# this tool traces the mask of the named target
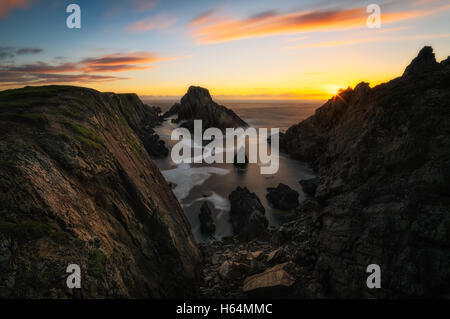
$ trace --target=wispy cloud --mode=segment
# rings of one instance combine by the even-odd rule
[[[450,33],[445,34],[423,34],[404,36],[380,36],[374,37],[352,38],[344,39],[332,41],[324,41],[320,42],[308,43],[286,47],[285,49],[315,48],[331,47],[351,45],[363,43],[377,42],[390,41],[401,41],[423,39],[450,38]]]
[[[7,46],[9,47],[0,47],[0,60],[4,59],[13,58],[17,55],[36,54],[40,53],[44,50],[37,48],[19,48],[11,47]]]
[[[216,12],[206,13],[190,23],[192,34],[199,43],[215,43],[235,40],[249,38],[320,31],[334,31],[365,27],[367,16],[366,7],[358,7],[360,8],[320,10],[312,11],[302,11],[284,14],[277,13],[276,11],[268,11],[246,18],[233,18],[217,16]],[[449,7],[446,5],[438,8],[389,12],[384,12],[382,16],[383,24],[391,23],[413,18],[421,17],[433,14]]]
[[[27,7],[32,1],[30,0],[1,0],[0,3],[0,18],[6,17],[11,11],[18,8],[22,9]]]
[[[155,0],[133,0],[132,3],[135,9],[136,10],[140,12],[144,12],[149,10],[156,6],[157,5],[157,1]]]
[[[160,31],[166,29],[171,26],[176,22],[175,18],[164,15],[158,15],[156,16],[140,20],[127,26],[124,30],[131,32],[146,32],[150,30],[156,30]]]
[[[25,73],[18,73],[4,72],[0,71],[0,85],[7,86],[12,86],[28,84],[41,84],[64,83],[73,83],[82,82],[84,83],[101,82],[107,81],[124,80],[128,78],[111,76],[80,74],[70,75],[72,74],[57,74],[37,73],[33,74]]]
[[[108,9],[103,13],[103,17],[109,19],[117,16],[121,14],[129,13],[130,10],[135,13],[143,13],[148,11],[155,7],[159,3],[155,0],[128,0],[126,1],[121,1],[114,3],[112,1],[108,1]]]
[[[0,65],[0,84],[45,83],[87,82],[104,81],[121,80],[126,78],[107,75],[101,73],[111,73],[147,69],[153,68],[155,62],[173,60],[177,58],[159,56],[154,52],[133,52],[122,54],[118,53],[92,57],[88,57],[76,62],[54,63],[49,63],[40,61],[33,63],[18,65]]]
[[[206,11],[202,13],[195,18],[191,21],[190,21],[188,25],[191,26],[195,26],[210,23],[208,22],[212,22],[216,14],[219,10],[221,8],[217,7]]]

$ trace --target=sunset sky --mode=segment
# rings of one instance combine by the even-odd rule
[[[238,0],[234,1],[130,0],[126,1],[104,0],[0,0],[0,89],[22,87],[26,85],[65,84],[91,87],[102,91],[135,92],[142,96],[165,98],[182,96],[190,84],[208,87],[215,97],[226,98],[285,99],[326,99],[341,87],[353,86],[364,79],[374,85],[401,75],[405,67],[424,45],[432,45],[439,61],[450,55],[450,0],[325,1],[321,0]],[[76,2],[81,8],[81,29],[68,29],[66,25],[66,6]],[[367,16],[366,8],[371,2],[381,6],[381,29],[369,29],[366,24]]]

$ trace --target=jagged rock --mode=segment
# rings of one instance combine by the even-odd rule
[[[267,230],[268,222],[265,216],[265,210],[259,199],[255,193],[251,193],[246,187],[243,188],[239,186],[229,195],[230,204],[231,206],[230,213],[231,221],[234,233],[246,238],[254,238],[267,235]]]
[[[413,59],[413,61],[408,65],[403,74],[404,77],[408,77],[420,75],[424,73],[432,71],[436,69],[439,65],[436,60],[432,47],[426,45],[419,53],[417,57]]]
[[[159,120],[156,111],[144,105],[135,94],[102,93],[92,89],[69,86],[40,86],[0,92],[0,243],[0,298],[65,298],[69,297],[98,298],[153,298],[193,296],[197,294],[200,256],[182,209],[164,178],[144,148],[142,136],[152,133],[152,126]],[[74,262],[82,268],[82,289],[68,289],[65,284],[66,267]],[[18,111],[19,107],[27,112]]]
[[[200,209],[199,219],[200,221],[200,228],[201,232],[205,235],[210,236],[214,234],[216,228],[212,218],[212,213],[214,210],[214,208],[211,203],[205,201],[202,205]]]
[[[193,121],[196,119],[202,120],[202,124],[203,130],[212,127],[216,127],[222,130],[227,128],[246,127],[247,123],[243,120],[231,110],[223,106],[218,104],[213,101],[208,90],[204,88],[193,86],[191,86],[181,100],[180,103],[175,104],[169,111],[165,113],[164,117],[176,115],[178,116],[176,121],[179,122],[183,121],[185,122],[181,125],[191,130],[193,129]]]
[[[143,137],[142,138],[142,142],[146,150],[150,155],[151,156],[155,158],[161,157],[165,157],[169,154],[169,150],[166,146],[164,141],[160,139],[159,135],[155,133],[156,134],[147,135]]]
[[[258,259],[259,258],[263,255],[263,251],[261,250],[256,251],[251,253],[251,257],[254,259]]]
[[[223,280],[224,279],[231,280],[240,278],[241,277],[247,272],[249,268],[248,265],[242,263],[227,261],[226,261],[220,266],[219,270],[219,274]]]
[[[283,248],[279,248],[269,253],[266,260],[268,264],[269,263],[277,263],[281,261],[286,255],[286,254]]]
[[[450,211],[448,197],[450,182],[448,149],[450,149],[450,89],[450,65],[445,61],[437,63],[431,48],[425,47],[407,68],[403,76],[386,83],[370,88],[365,84],[358,85],[355,89],[344,90],[317,110],[313,116],[288,129],[283,139],[287,151],[294,157],[309,162],[317,171],[321,182],[314,193],[319,204],[315,203],[298,216],[304,220],[311,219],[307,227],[301,222],[292,224],[293,230],[286,233],[276,232],[275,240],[287,243],[294,240],[300,245],[306,245],[313,248],[315,257],[311,260],[305,255],[295,253],[296,260],[305,265],[313,265],[316,282],[332,291],[331,296],[348,297],[401,297],[438,296],[444,291],[450,291],[450,259],[448,255],[450,237],[442,234],[450,232]],[[365,286],[364,267],[372,263],[383,265],[383,289],[368,291]],[[409,269],[402,272],[397,269]]]
[[[257,294],[265,296],[265,297],[272,296],[274,297],[281,293],[290,287],[295,283],[295,279],[285,269],[289,267],[292,267],[289,262],[280,264],[266,270],[262,273],[258,274],[248,277],[244,280],[243,288],[243,292],[254,295]]]
[[[305,180],[300,180],[299,182],[305,194],[312,196],[314,196],[317,188],[319,184],[320,180],[318,177],[314,178]]]
[[[247,156],[245,154],[244,161],[245,162],[239,163],[238,160],[238,155],[236,154],[233,161],[234,166],[240,169],[245,169],[248,165],[249,161]]]
[[[269,190],[266,196],[270,203],[276,208],[283,210],[290,210],[298,206],[298,196],[299,196],[298,192],[292,189],[288,186],[282,183],[280,183],[277,187]]]

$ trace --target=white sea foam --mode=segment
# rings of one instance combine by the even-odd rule
[[[216,210],[221,212],[230,210],[230,204],[229,200],[225,198],[214,192],[212,192],[210,196],[206,197],[197,198],[194,202],[203,201],[208,201],[213,204],[213,205]]]
[[[175,184],[176,185],[173,191],[175,195],[180,202],[189,195],[190,192],[195,186],[203,184],[212,174],[225,175],[231,171],[229,169],[225,169],[214,167],[207,166],[203,167],[191,167],[191,165],[183,163],[178,166],[177,168],[163,171],[161,172],[167,181]]]

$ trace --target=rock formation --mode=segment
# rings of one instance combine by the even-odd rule
[[[214,209],[213,205],[209,202],[205,201],[202,205],[200,209],[199,219],[200,223],[200,229],[203,235],[210,236],[214,234],[216,228],[213,221],[212,217],[212,213]]]
[[[223,106],[218,104],[213,101],[208,90],[201,87],[191,86],[183,97],[180,102],[172,106],[170,110],[163,115],[166,117],[177,115],[176,122],[180,123],[182,126],[192,130],[194,122],[195,119],[202,120],[203,131],[204,130],[210,127],[215,127],[224,130],[228,128],[246,127],[247,123],[244,121],[231,110]]]
[[[201,246],[202,253],[206,256],[201,292],[206,297],[242,297],[254,293],[259,297],[270,298],[280,297],[280,287],[292,298],[357,298],[446,297],[450,292],[450,155],[450,58],[437,64],[431,49],[425,47],[408,67],[403,76],[372,88],[365,82],[352,89],[344,90],[317,110],[313,116],[288,129],[281,142],[292,156],[308,161],[318,172],[319,178],[301,182],[304,191],[309,195],[296,209],[296,218],[275,230],[269,230],[270,240],[242,240],[237,236],[223,243],[214,243],[210,246]],[[214,274],[223,261],[247,266],[247,273],[235,272],[225,280]],[[371,263],[381,266],[381,289],[369,289],[365,283],[368,277],[367,268]]]
[[[299,195],[298,192],[292,189],[288,186],[282,183],[281,183],[275,188],[268,189],[268,192],[266,196],[269,202],[276,208],[283,210],[290,210],[295,208],[299,205],[298,199]]]
[[[312,196],[314,196],[317,188],[319,184],[320,181],[318,177],[310,179],[302,180],[299,181],[299,182],[305,194]]]
[[[143,142],[158,119],[157,111],[146,106],[133,94],[101,93],[92,89],[64,86],[42,86],[0,92],[0,298],[46,298],[179,297],[195,295],[199,254],[180,206],[166,182],[144,147]],[[81,289],[66,289],[67,266],[74,263],[81,267],[82,275]]]
[[[360,83],[353,89],[343,90],[317,110],[314,115],[300,123],[289,128],[283,138],[282,144],[290,154],[313,165],[320,175],[320,182],[315,191],[317,204],[302,212],[303,220],[291,225],[291,229],[278,237],[308,241],[316,258],[309,263],[322,290],[313,294],[344,297],[387,297],[438,296],[450,293],[450,196],[450,64],[449,59],[437,64],[431,48],[425,47],[406,69],[403,76],[372,88],[366,83]],[[367,277],[366,268],[369,264],[379,264],[382,270],[382,289],[367,289],[365,282]],[[310,235],[302,239],[297,238],[301,229]]]
[[[267,230],[268,222],[265,216],[265,210],[259,199],[255,193],[251,193],[246,187],[243,188],[239,186],[229,195],[229,198],[231,207],[230,211],[231,221],[234,233],[244,238],[253,238],[265,236]]]

